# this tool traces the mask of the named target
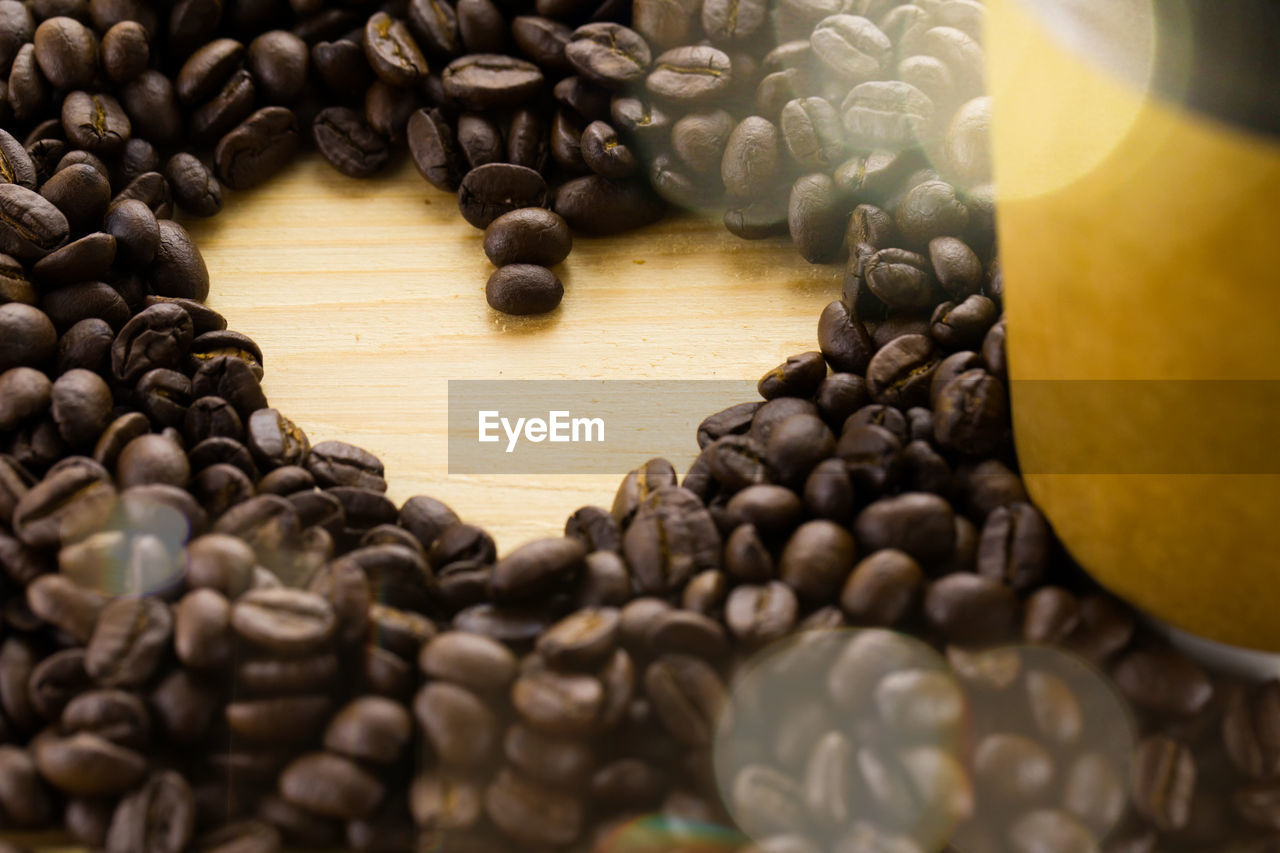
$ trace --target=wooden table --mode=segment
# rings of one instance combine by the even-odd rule
[[[265,351],[265,386],[272,404],[299,424],[313,441],[340,439],[365,447],[385,461],[393,500],[429,493],[451,505],[466,520],[489,528],[504,551],[528,539],[560,532],[567,515],[585,503],[608,505],[623,471],[608,475],[448,475],[446,391],[448,379],[579,378],[755,379],[791,354],[816,348],[816,317],[840,289],[840,269],[807,264],[784,239],[744,242],[726,233],[717,218],[680,214],[636,233],[605,239],[580,239],[559,272],[567,291],[560,309],[542,317],[515,318],[497,313],[486,305],[482,288],[492,268],[481,249],[481,233],[460,219],[453,196],[426,185],[406,158],[372,181],[349,180],[310,154],[266,186],[249,193],[227,194],[227,211],[210,220],[186,222],[207,261],[212,280],[210,304],[227,316],[230,328],[252,336]],[[698,449],[690,433],[686,458],[671,460],[683,471]],[[741,399],[708,400],[706,414]]]

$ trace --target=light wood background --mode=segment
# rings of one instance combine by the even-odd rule
[[[482,233],[460,219],[454,197],[426,184],[406,158],[372,181],[343,177],[312,153],[261,189],[227,196],[225,212],[210,220],[186,221],[211,271],[210,304],[228,318],[229,327],[252,336],[265,351],[265,386],[271,403],[301,426],[313,442],[338,438],[365,447],[385,461],[393,500],[429,493],[493,533],[503,551],[536,536],[558,534],[568,514],[588,502],[608,506],[621,475],[447,475],[447,381],[451,379],[572,378],[756,379],[791,354],[816,348],[816,322],[822,307],[840,292],[839,268],[809,265],[782,239],[746,243],[727,234],[718,220],[682,214],[622,237],[577,240],[570,258],[557,270],[567,289],[560,309],[542,317],[512,318],[489,309],[482,291],[492,268],[481,249]],[[682,471],[698,449],[690,433],[687,458],[672,460]],[[706,414],[741,399],[707,400]]]

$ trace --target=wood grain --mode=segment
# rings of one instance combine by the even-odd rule
[[[718,220],[684,213],[632,234],[606,239],[580,239],[559,272],[567,291],[561,308],[540,318],[512,318],[488,309],[483,286],[492,269],[481,249],[481,234],[459,218],[454,197],[426,185],[406,159],[377,180],[357,181],[341,176],[312,154],[266,186],[250,193],[228,194],[226,211],[213,219],[186,222],[203,253],[212,277],[211,305],[228,317],[230,327],[254,337],[264,349],[268,398],[316,440],[341,439],[365,447],[385,461],[393,500],[429,493],[453,506],[464,519],[487,527],[503,551],[535,536],[557,534],[569,512],[586,503],[609,505],[621,475],[448,475],[446,385],[449,379],[573,378],[755,379],[791,354],[816,348],[816,321],[822,307],[839,293],[840,270],[806,264],[783,239],[745,243],[726,233]],[[697,451],[693,434],[688,436],[688,456],[672,460],[682,470]],[[706,414],[740,399],[708,400]]]

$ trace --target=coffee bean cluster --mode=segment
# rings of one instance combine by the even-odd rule
[[[111,852],[304,849],[588,851],[654,812],[668,817],[667,847],[697,826],[742,824],[763,851],[806,849],[793,833],[814,819],[840,825],[838,785],[805,784],[800,807],[776,798],[769,773],[749,774],[742,791],[766,799],[755,825],[719,793],[712,766],[717,725],[742,661],[794,633],[867,626],[910,633],[947,652],[945,678],[906,666],[866,687],[910,722],[954,689],[1008,696],[975,737],[907,766],[911,809],[926,788],[950,804],[1015,798],[1019,808],[994,836],[965,840],[965,850],[1269,850],[1280,832],[1280,688],[1215,677],[1158,640],[1072,566],[1021,485],[1009,435],[1000,276],[982,170],[981,152],[980,5],[968,2],[814,4],[539,2],[531,10],[475,0],[394,3],[0,0],[0,688],[0,828],[62,828],[78,844]],[[457,192],[463,217],[486,232],[490,303],[513,314],[553,309],[571,233],[610,234],[654,220],[666,197],[731,199],[730,229],[748,238],[787,230],[806,258],[849,261],[843,294],[819,318],[817,351],[798,354],[760,379],[761,398],[709,416],[697,430],[701,455],[682,481],[668,462],[653,459],[626,476],[610,509],[582,507],[560,537],[529,543],[499,559],[492,538],[429,496],[391,503],[381,461],[358,446],[310,439],[262,394],[263,352],[204,304],[210,276],[174,213],[216,214],[224,188],[250,189],[280,170],[307,143],[347,175],[374,174],[402,140],[427,181]],[[1063,648],[1107,673],[1133,710],[1141,735],[1128,773],[1061,748],[1076,694],[993,648],[1014,640]],[[850,849],[908,849],[902,828],[849,814]],[[813,777],[838,779],[846,746],[828,737]]]

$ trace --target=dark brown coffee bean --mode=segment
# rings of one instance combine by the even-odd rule
[[[173,625],[172,615],[167,605],[158,599],[147,597],[122,596],[109,602],[100,613],[86,651],[85,670],[102,686],[137,686],[149,679],[156,670],[170,641]]]
[[[307,44],[295,34],[282,30],[272,30],[258,35],[249,45],[247,56],[247,67],[252,74],[265,103],[291,106],[299,100],[307,82],[309,54]]]
[[[48,84],[36,61],[34,44],[28,42],[19,48],[9,69],[7,102],[15,118],[22,120],[35,119],[48,100]]]
[[[415,776],[409,791],[409,806],[416,825],[425,830],[437,829],[447,831],[462,830],[475,825],[483,815],[482,793],[479,783],[462,776],[432,771]]]
[[[969,644],[993,643],[1008,639],[1016,629],[1018,602],[1012,591],[1001,584],[979,576],[966,574],[952,574],[933,582],[927,590],[924,601],[924,612],[930,623],[948,638],[958,643]]]
[[[191,790],[185,779],[175,771],[162,771],[154,774],[138,789],[120,801],[112,818],[106,844],[108,853],[144,850],[160,853],[180,853],[185,850],[194,832],[195,818],[195,801]]]
[[[1206,673],[1192,660],[1172,649],[1160,648],[1136,648],[1118,661],[1111,673],[1118,687],[1135,706],[1154,713],[1177,716],[1190,716],[1204,708],[1213,698],[1213,685]]]
[[[35,263],[32,268],[32,277],[46,287],[54,287],[84,281],[104,278],[115,258],[116,242],[113,236],[99,232],[78,239],[54,251]]]
[[[866,18],[847,14],[826,17],[814,29],[809,40],[813,53],[830,71],[851,82],[875,78],[889,61],[892,47],[888,37]],[[864,146],[871,150],[881,146]]]
[[[343,819],[353,819],[369,814],[376,808],[384,793],[383,785],[371,774],[350,760],[330,753],[313,752],[293,760],[282,771],[279,778],[279,792],[289,803],[322,816]]]
[[[55,547],[64,541],[74,541],[91,531],[102,528],[115,502],[115,492],[101,467],[84,459],[84,464],[77,462],[61,468],[30,489],[18,502],[12,520],[14,531],[25,544],[37,548]]]
[[[834,182],[824,173],[813,173],[798,178],[792,186],[788,207],[788,224],[793,243],[804,258],[813,264],[833,259],[841,247],[841,237],[845,228],[845,217]]]
[[[0,250],[21,260],[31,261],[42,257],[66,241],[69,232],[68,221],[62,212],[44,197],[18,184],[0,184]]]
[[[15,428],[21,423],[48,411],[51,399],[52,385],[47,377],[39,371],[25,367],[17,367],[0,374],[0,428],[7,431]]]
[[[66,794],[87,797],[117,795],[129,790],[142,779],[146,772],[146,759],[134,750],[119,746],[95,734],[81,733],[63,737],[54,736],[40,739],[34,749],[35,762],[45,780]]]
[[[1023,639],[1029,643],[1044,644],[1057,644],[1062,642],[1075,630],[1080,620],[1079,600],[1069,591],[1061,587],[1047,586],[1035,591],[1026,599],[1023,624]]]
[[[42,660],[32,668],[27,685],[28,698],[32,708],[39,716],[48,721],[57,720],[69,702],[92,687],[92,681],[84,669],[84,650],[76,648],[55,652]]]
[[[486,301],[495,310],[514,315],[542,314],[554,310],[560,303],[563,297],[563,285],[555,274],[545,267],[532,264],[517,263],[504,266],[492,273],[486,285]]]
[[[195,589],[185,596],[175,607],[174,617],[174,647],[178,657],[185,665],[195,669],[215,668],[230,663],[232,648],[230,622],[231,606],[225,597],[214,589]]]
[[[570,843],[580,835],[584,818],[582,806],[579,800],[572,795],[555,791],[525,779],[508,768],[503,768],[486,789],[484,796],[485,812],[504,835],[523,844],[559,846]]]
[[[819,318],[818,341],[823,355],[834,370],[859,374],[865,372],[873,351],[870,338],[863,324],[842,301],[836,300],[826,307]]]
[[[299,131],[296,116],[286,107],[273,106],[259,109],[219,140],[214,157],[219,178],[228,187],[238,190],[249,189],[261,183],[281,170],[291,161],[299,145]]]
[[[0,746],[0,812],[8,824],[17,827],[36,827],[46,825],[54,813],[54,803],[37,769],[37,765],[29,751],[15,745],[5,744]]]
[[[10,637],[0,644],[0,703],[10,727],[22,730],[32,730],[39,724],[40,719],[28,690],[29,682],[36,665],[36,652],[29,642],[19,637]]]
[[[725,605],[725,623],[738,641],[749,647],[763,646],[785,636],[793,630],[797,619],[799,605],[791,587],[784,583],[774,581],[761,586],[741,585],[730,593]]]
[[[619,619],[618,611],[613,608],[584,608],[554,624],[537,640],[536,649],[549,663],[556,668],[590,670],[603,663],[612,653],[618,641]]]
[[[1163,735],[1149,735],[1139,742],[1134,758],[1131,781],[1131,796],[1135,810],[1163,832],[1178,830],[1186,826],[1190,818],[1191,801],[1196,787],[1197,769],[1195,760],[1189,748],[1171,737]]]
[[[980,369],[972,369],[964,372],[949,382],[935,395],[935,437],[941,446],[972,455],[990,454],[1004,440],[1008,421],[1008,402],[1004,386],[999,379]]]
[[[464,52],[455,7],[447,0],[411,0],[408,7],[408,25],[414,36],[427,53],[452,58]]]
[[[560,263],[568,255],[572,245],[572,237],[568,227],[562,218],[553,212],[539,206],[511,211],[498,217],[485,230],[484,250],[491,262],[500,267],[512,264],[535,264],[546,267]]]
[[[33,580],[27,588],[26,596],[29,608],[43,620],[56,627],[78,642],[87,644],[92,635],[98,616],[108,601],[108,596],[100,592],[83,587],[61,574],[47,574]]]
[[[364,28],[364,41],[365,53],[370,65],[379,78],[394,86],[407,87],[414,85],[428,73],[427,62],[408,27],[403,21],[392,18],[384,12],[376,12],[369,19]]]
[[[463,174],[461,156],[456,147],[453,130],[438,110],[418,110],[408,119],[407,136],[410,153],[419,172],[429,183],[441,190],[452,192],[459,188]]]
[[[547,186],[542,176],[532,169],[503,163],[493,163],[473,169],[463,177],[459,191],[459,208],[467,222],[478,228],[485,229],[501,215],[521,208],[545,206],[547,201]]]
[[[386,764],[396,761],[408,744],[412,731],[412,722],[409,713],[403,706],[386,698],[367,696],[353,701],[336,714],[326,730],[324,742],[326,749],[357,760]]]
[[[606,696],[600,680],[589,675],[563,674],[547,671],[541,671],[521,675],[512,687],[511,702],[522,719],[537,730],[556,736],[578,736],[591,731],[596,724],[604,707]]]
[[[694,104],[707,102],[724,92],[733,83],[731,61],[725,53],[713,47],[702,45],[675,47],[663,53],[655,59],[645,81],[647,91],[660,98],[683,104]]]
[[[575,231],[594,236],[605,236],[635,229],[656,221],[664,209],[661,199],[651,191],[646,183],[634,180],[614,181],[595,174],[567,181],[556,190],[552,207]]]
[[[422,688],[414,699],[413,708],[414,716],[439,760],[450,766],[468,768],[484,764],[496,751],[500,734],[499,722],[492,711],[473,693],[457,685],[434,681]]]
[[[473,54],[453,60],[442,72],[442,82],[445,94],[467,108],[479,110],[517,106],[536,97],[544,86],[543,72],[535,65],[517,58],[495,54]]]
[[[77,147],[104,157],[117,156],[133,132],[130,118],[114,97],[104,94],[91,94],[81,91],[70,92],[62,103],[61,121],[69,142]]]
[[[51,411],[60,434],[71,449],[81,449],[94,444],[110,421],[112,406],[111,390],[100,376],[87,370],[75,369],[63,374],[53,385],[51,391]]]
[[[293,696],[233,701],[226,706],[224,714],[227,726],[231,733],[247,742],[265,744],[297,743],[313,738],[333,712],[332,700],[326,696]]]
[[[623,538],[623,551],[640,591],[658,593],[680,588],[691,577],[700,571],[718,568],[720,557],[720,539],[713,520],[696,496],[686,490],[674,487],[661,487],[642,502]]]
[[[918,563],[906,553],[893,549],[878,550],[859,562],[850,575],[841,592],[840,603],[842,608],[856,624],[891,626],[897,624],[910,613],[918,601],[924,581],[924,575]]]
[[[37,176],[34,164],[20,142],[6,131],[0,130],[0,180],[5,183],[17,184],[31,190],[37,190]]]
[[[725,698],[725,688],[719,677],[710,665],[695,657],[675,654],[665,656],[649,665],[644,674],[644,687],[655,712],[670,734],[684,744],[694,747],[705,747],[710,743],[714,727]]]
[[[801,525],[787,541],[779,560],[780,579],[796,590],[801,598],[812,601],[828,599],[835,595],[851,569],[855,558],[854,538],[842,527],[827,520],[814,520]]]
[[[236,684],[248,691],[296,693],[323,691],[340,672],[337,657],[329,652],[306,657],[296,658],[260,658],[244,660],[235,669]]]
[[[773,559],[769,551],[765,546],[754,524],[749,523],[738,526],[727,538],[724,549],[724,560],[725,570],[728,575],[741,582],[758,582],[770,580],[775,574]]]
[[[648,44],[636,31],[616,23],[591,23],[577,29],[564,49],[566,59],[584,79],[610,89],[621,89],[637,81],[646,74],[652,59]]]
[[[90,84],[95,76],[98,46],[92,31],[79,21],[71,17],[57,16],[43,20],[34,32],[35,58],[43,74],[55,88],[62,90],[78,89]]]
[[[337,627],[337,621],[330,605],[321,596],[297,589],[253,589],[240,597],[232,607],[231,625],[239,635],[269,651],[287,655],[300,655],[320,650],[333,636]]]
[[[758,116],[751,116],[739,122],[729,135],[723,149],[723,158],[720,164],[720,173],[726,189],[730,193],[741,198],[751,198],[765,192],[772,182],[778,170],[779,162],[779,138],[778,129],[772,122]]]
[[[367,177],[379,171],[388,161],[390,150],[385,139],[370,128],[359,114],[345,107],[328,107],[317,114],[312,127],[312,135],[317,148],[327,161],[342,173],[354,177]]]

